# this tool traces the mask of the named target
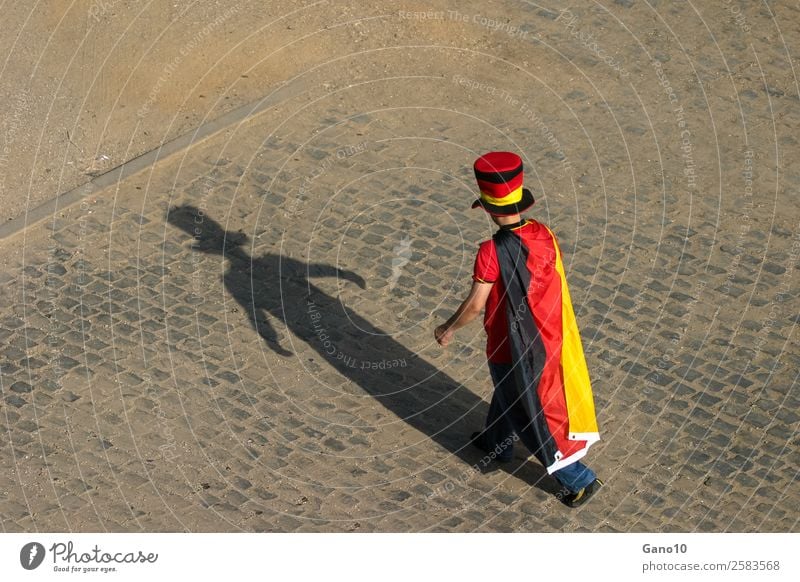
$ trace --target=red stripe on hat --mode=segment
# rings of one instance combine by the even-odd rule
[[[523,185],[523,175],[521,172],[519,175],[508,182],[504,183],[494,183],[481,180],[476,180],[480,191],[489,193],[496,198],[501,198],[520,187]]]

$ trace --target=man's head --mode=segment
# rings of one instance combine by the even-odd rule
[[[474,164],[474,170],[481,197],[472,204],[472,208],[481,207],[492,216],[497,224],[510,224],[514,220],[499,222],[494,218],[510,218],[516,216],[518,222],[520,213],[532,206],[535,201],[531,192],[523,186],[523,166],[521,158],[512,152],[489,152],[476,160]]]

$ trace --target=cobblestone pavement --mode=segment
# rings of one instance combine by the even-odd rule
[[[596,15],[519,9],[520,33],[471,24],[500,43],[492,55],[453,47],[408,47],[391,57],[378,51],[344,57],[334,65],[348,77],[322,67],[304,76],[296,96],[2,242],[0,313],[0,524],[8,531],[798,531],[797,275],[800,227],[796,203],[798,98],[783,44],[748,38],[721,6],[717,50],[704,49],[700,39],[681,47],[664,24],[638,29],[635,41],[620,47],[616,71],[573,31],[600,31]],[[475,192],[470,163],[482,152],[502,148],[523,153],[528,184],[539,199],[531,214],[558,232],[593,381],[602,439],[588,456],[607,487],[579,511],[563,507],[554,497],[555,484],[518,449],[511,465],[484,467],[466,437],[483,423],[491,393],[480,324],[463,329],[445,352],[432,341],[432,329],[455,308],[468,288],[476,245],[493,233],[486,215],[468,209]],[[614,18],[644,7],[617,1]],[[548,86],[548,69],[572,71]],[[769,26],[765,16],[752,13],[750,24]]]

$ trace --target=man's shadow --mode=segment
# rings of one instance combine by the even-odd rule
[[[355,273],[324,264],[307,264],[285,256],[269,253],[260,257],[252,257],[242,248],[248,237],[236,232],[226,232],[220,225],[190,204],[170,209],[169,222],[191,236],[195,250],[224,257],[227,262],[224,280],[226,288],[248,315],[253,326],[271,350],[285,357],[294,356],[279,339],[269,317],[280,319],[295,337],[303,341],[319,355],[321,359],[400,418],[467,463],[483,472],[497,468],[495,462],[485,463],[484,454],[470,445],[468,435],[483,426],[488,408],[484,401],[461,384],[421,358],[341,302],[339,298],[330,296],[309,280],[314,277],[336,277],[366,289],[365,280]],[[555,496],[560,488],[537,462],[516,461],[500,468]],[[525,447],[517,443],[517,456]]]

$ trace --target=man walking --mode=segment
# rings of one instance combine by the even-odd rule
[[[485,452],[495,451],[500,462],[512,460],[513,433],[561,484],[565,491],[559,497],[569,507],[579,507],[603,485],[593,471],[579,461],[599,437],[590,382],[556,237],[545,224],[519,216],[534,204],[534,196],[523,185],[523,165],[520,156],[510,152],[489,152],[475,161],[474,169],[481,195],[471,208],[482,207],[500,228],[492,239],[481,243],[475,261],[472,287],[468,296],[450,319],[434,331],[439,345],[448,346],[456,330],[473,321],[485,307],[484,326],[487,336],[487,354],[491,376],[495,387],[484,431],[472,434],[472,443]]]

